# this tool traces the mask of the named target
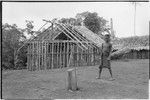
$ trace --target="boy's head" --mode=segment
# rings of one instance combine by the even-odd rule
[[[110,42],[110,34],[106,34],[104,37],[105,42]]]

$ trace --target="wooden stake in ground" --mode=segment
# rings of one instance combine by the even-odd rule
[[[77,82],[76,69],[76,65],[75,68],[74,68],[67,70],[68,72],[68,90],[73,90],[73,91],[77,90]],[[70,56],[70,58],[69,63],[72,58],[73,48],[72,48]],[[69,64],[70,66],[70,63]]]
[[[76,75],[76,71],[75,70],[77,69],[72,69],[74,68],[67,70],[68,74],[68,90],[73,90],[73,91],[77,90],[77,84]]]

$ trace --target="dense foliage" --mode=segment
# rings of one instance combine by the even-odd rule
[[[82,23],[82,20],[84,24],[88,29],[97,34],[101,34],[100,33],[108,30],[110,29],[106,27],[109,27],[105,24],[109,21],[105,20],[103,17],[97,16],[99,15],[95,12],[92,13],[87,11],[87,12],[78,13],[76,16],[76,17],[79,21],[80,19]]]
[[[10,25],[7,23],[3,24],[2,27],[2,67],[3,71],[5,69],[21,69],[26,68],[27,56],[27,46],[25,46],[18,51],[18,50],[24,43],[27,39],[24,33],[26,32],[31,35],[33,35],[34,31],[33,33],[33,26],[32,21],[26,21],[26,26],[28,26],[24,29],[21,29],[16,26],[18,25],[12,24],[14,25]]]
[[[15,58],[17,54],[16,52],[18,48],[22,45],[22,40],[26,38],[25,37],[23,34],[23,31],[18,28],[14,23],[14,25],[10,25],[6,23],[7,24],[2,25],[2,68],[5,69],[17,69],[15,65],[16,62],[15,61],[16,58]]]

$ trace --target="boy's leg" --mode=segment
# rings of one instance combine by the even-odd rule
[[[102,67],[100,67],[99,70],[99,75],[98,79],[102,78],[101,77]]]
[[[111,76],[111,80],[110,78],[111,81],[115,80],[113,77],[111,68],[108,68]]]
[[[112,72],[111,68],[108,68],[111,76],[113,78]]]

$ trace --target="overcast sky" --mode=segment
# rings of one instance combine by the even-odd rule
[[[76,14],[79,13],[86,11],[95,12],[97,12],[99,16],[103,17],[108,20],[110,20],[110,18],[113,18],[114,29],[116,32],[116,36],[119,37],[124,37],[133,36],[134,34],[134,26],[133,28],[134,22],[134,5],[130,2],[44,2],[46,3],[38,2],[39,3],[32,2],[28,3],[20,2],[3,2],[2,7],[3,5],[2,12],[2,22],[5,23],[13,24],[17,24],[17,26],[21,28],[25,28],[25,20],[33,20],[34,22],[35,30],[38,30],[45,22],[42,21],[42,19],[48,19],[50,20],[54,18],[63,18],[75,17]],[[136,23],[136,35],[140,36],[149,34],[149,30],[150,12],[150,3],[146,2],[139,2],[137,5],[137,11],[136,16],[137,14]]]

